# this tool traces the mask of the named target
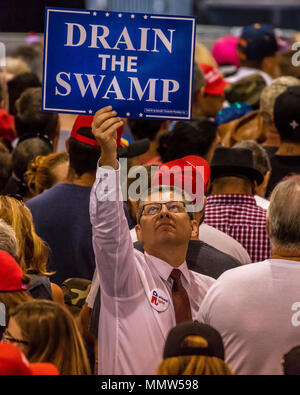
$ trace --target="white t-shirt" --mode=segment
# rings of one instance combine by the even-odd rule
[[[226,81],[232,83],[234,83],[240,80],[253,74],[260,74],[264,79],[266,83],[266,85],[270,85],[272,81],[272,78],[266,73],[258,69],[251,68],[247,67],[240,67],[236,73],[232,76],[225,78]]]
[[[209,290],[199,310],[198,320],[214,327],[220,332],[224,342],[226,361],[234,373],[250,375],[255,374],[283,374],[281,363],[282,356],[293,347],[300,344],[300,261],[270,259],[261,262],[239,267],[225,272]]]

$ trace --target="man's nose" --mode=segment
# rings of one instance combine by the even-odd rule
[[[169,217],[170,215],[170,214],[166,206],[166,205],[163,204],[160,212],[160,216],[161,218],[165,217]]]

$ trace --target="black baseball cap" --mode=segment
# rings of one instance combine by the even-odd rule
[[[225,356],[223,341],[218,331],[209,325],[195,321],[186,321],[175,326],[169,333],[165,345],[163,355],[164,359],[172,357],[192,355],[207,356],[216,357],[224,360]],[[205,340],[203,346],[187,346],[184,341],[184,339],[189,336],[199,336]]]
[[[277,98],[274,105],[274,122],[282,140],[285,141],[295,142],[299,143],[300,141],[300,86],[290,86],[280,95]]]

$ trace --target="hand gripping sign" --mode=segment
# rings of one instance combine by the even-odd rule
[[[88,114],[93,114],[100,108],[111,104],[121,117],[141,118],[179,119],[186,120],[191,118],[192,104],[193,69],[195,30],[195,18],[174,16],[127,13],[51,8],[47,8],[45,16],[45,38],[43,84],[43,99],[42,110],[47,111]]]

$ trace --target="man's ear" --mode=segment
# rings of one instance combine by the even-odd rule
[[[191,237],[189,238],[194,239],[198,239],[199,235],[199,224],[197,220],[191,220],[191,229],[192,227]]]
[[[252,183],[252,191],[253,195],[256,195],[258,191],[258,187],[259,188],[256,180],[255,179]]]
[[[67,138],[65,142],[66,152],[69,153],[69,142],[70,138],[71,137]]]
[[[137,224],[135,227],[135,229],[138,241],[141,243],[143,243],[142,231],[141,228],[140,224]]]

